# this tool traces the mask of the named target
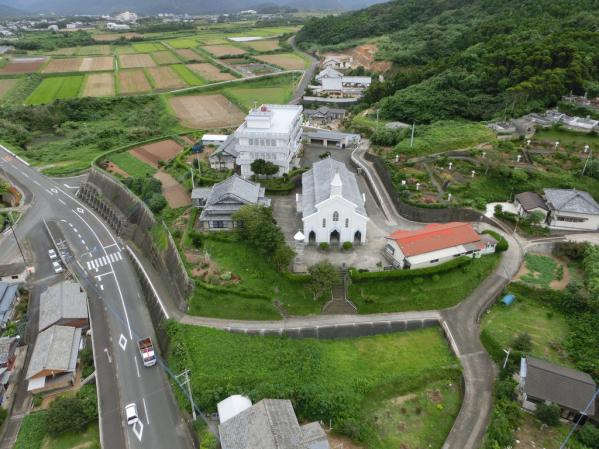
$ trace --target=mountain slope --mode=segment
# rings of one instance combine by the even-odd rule
[[[0,4],[0,17],[4,18],[7,17],[21,17],[26,15],[27,14],[23,11],[12,6],[3,4]]]
[[[432,0],[425,2],[414,0],[397,0],[340,16],[309,20],[298,36],[298,42],[305,48],[349,44],[358,37],[378,42],[379,57],[393,61],[398,72],[383,83],[375,82],[365,97],[368,104],[378,103],[384,117],[402,120],[428,122],[440,119],[460,117],[479,120],[510,114],[516,115],[555,104],[568,91],[599,93],[599,0]]]

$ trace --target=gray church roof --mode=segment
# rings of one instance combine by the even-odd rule
[[[88,319],[88,313],[86,296],[78,283],[69,281],[64,281],[47,288],[40,296],[39,329],[41,331],[58,322],[63,319]]]
[[[312,169],[302,174],[302,209],[304,217],[316,212],[316,205],[327,199],[331,196],[331,182],[337,172],[342,180],[342,197],[347,200],[356,205],[356,212],[366,216],[363,198],[359,190],[355,175],[348,170],[344,163],[335,160],[331,158],[327,158],[313,164]]]
[[[544,189],[545,197],[550,208],[560,212],[566,212],[595,215],[599,215],[599,205],[588,192],[576,190],[577,189]]]
[[[73,327],[56,325],[49,328],[38,334],[28,367],[26,379],[30,379],[45,370],[52,371],[56,373],[75,371],[79,345],[81,340],[81,330]]]

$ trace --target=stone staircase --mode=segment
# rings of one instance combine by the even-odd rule
[[[347,297],[348,281],[347,283],[348,275],[347,270],[341,270],[339,274],[339,281],[332,286],[332,299],[323,306],[322,313],[325,314],[357,314],[357,308]]]

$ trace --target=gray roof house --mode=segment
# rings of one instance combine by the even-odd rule
[[[55,325],[39,333],[36,340],[25,378],[29,381],[28,391],[42,391],[57,388],[68,385],[73,382],[76,369],[78,353],[81,343],[82,334],[79,328]]]
[[[238,211],[243,205],[261,205],[266,207],[270,207],[270,199],[265,196],[265,189],[257,183],[245,179],[235,174],[229,178],[212,186],[209,190],[204,188],[196,189],[192,190],[192,201],[199,207],[203,208],[199,218],[200,227],[205,230],[221,229],[231,229],[235,227],[232,217],[234,213]]]
[[[26,265],[22,262],[15,263],[4,265],[0,265],[0,281],[8,283],[21,283],[25,281],[28,275],[28,271]]]
[[[326,434],[320,424],[316,422],[300,426],[290,401],[277,399],[264,399],[221,424],[219,428],[222,449],[330,449]]]
[[[225,141],[221,143],[215,151],[209,156],[209,160],[211,168],[217,170],[231,170],[235,168],[235,161],[239,154],[239,153],[236,149],[237,138],[233,133],[227,137]]]
[[[526,191],[528,192],[522,192],[516,195],[514,199],[514,204],[519,215],[525,217],[529,216],[532,212],[540,212],[546,217],[549,209],[544,199],[538,194],[534,192]]]
[[[342,119],[345,117],[346,111],[343,109],[334,108],[330,108],[327,106],[322,106],[317,109],[304,109],[304,116],[308,119],[315,122],[323,123],[327,123],[333,120]]]
[[[12,319],[15,304],[18,297],[18,292],[19,284],[13,283],[0,282],[0,329],[5,328],[9,320]]]
[[[564,412],[561,417],[571,419],[576,419],[580,413],[585,411],[595,392],[597,387],[591,376],[583,372],[573,369],[556,365],[547,361],[528,356],[521,359],[519,391],[522,397],[523,407],[530,410],[534,410],[537,403],[550,402],[560,406]],[[591,404],[586,415],[591,416],[595,415],[595,404]]]
[[[64,281],[47,288],[40,296],[39,331],[43,331],[53,325],[59,325],[83,328],[88,326],[88,318],[87,297],[79,283],[68,281]]]
[[[544,189],[544,196],[549,212],[548,223],[551,228],[567,230],[596,231],[599,227],[599,205],[588,192],[572,189]]]

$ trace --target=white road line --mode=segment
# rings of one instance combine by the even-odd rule
[[[68,223],[68,225],[72,228],[73,228],[73,224],[72,223]]]
[[[133,358],[137,373],[137,377],[140,378],[141,376],[138,363],[137,357],[134,356]]]
[[[102,258],[98,258],[97,261],[98,266],[101,267],[105,265],[105,263]]]
[[[104,264],[108,264],[109,262],[108,258],[105,256],[103,256],[102,259],[104,263]]]
[[[110,248],[114,246],[118,246],[118,244],[116,243],[102,247],[105,249],[106,249]]]
[[[92,263],[88,261],[87,264],[87,270],[90,270],[92,266],[91,264]]]
[[[150,423],[149,416],[147,407],[146,405],[145,398],[142,398],[142,402],[144,407],[145,417],[146,415],[146,421],[149,426]]]
[[[58,200],[61,204],[66,206],[66,204],[62,199],[58,198]]]
[[[111,253],[110,256],[112,262],[117,262],[119,260],[116,254],[115,253]]]
[[[85,245],[85,240],[81,239],[81,243]]]
[[[73,228],[73,231],[77,233],[78,232],[77,228]]]
[[[118,252],[117,255],[119,259],[119,260],[123,260],[122,253],[120,252]]]
[[[33,183],[37,185],[37,186],[41,186],[41,185],[38,181],[34,180],[33,179]]]
[[[80,239],[82,238],[81,234],[79,233],[77,234]]]
[[[103,284],[100,284],[100,290],[102,290],[103,292],[104,288]]]
[[[98,280],[99,282],[102,278],[102,277],[113,274],[113,272],[111,271],[109,272],[100,274],[100,275],[95,276]]]
[[[96,265],[95,260],[93,260],[92,259],[91,264],[94,269],[96,269]]]

